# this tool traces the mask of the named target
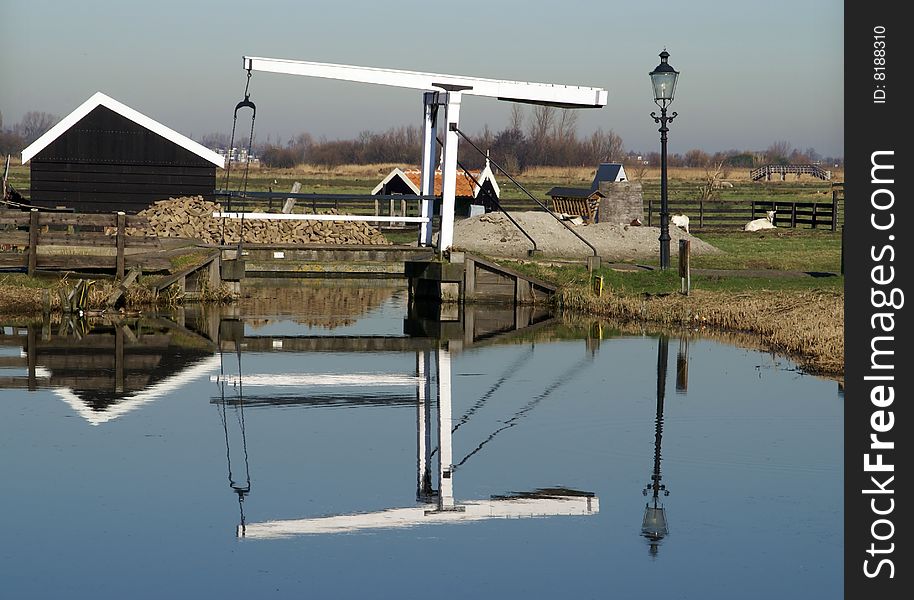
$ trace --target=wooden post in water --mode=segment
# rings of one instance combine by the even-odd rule
[[[679,242],[679,273],[681,280],[681,293],[688,296],[690,292],[690,240],[680,239]]]
[[[116,223],[117,227],[116,240],[116,277],[118,281],[123,281],[125,274],[125,257],[124,253],[125,247],[125,235],[126,217],[124,211],[119,211],[116,215]]]
[[[38,209],[33,208],[30,213],[29,230],[29,248],[27,272],[29,276],[34,275],[37,267],[37,252],[39,228],[39,216]]]

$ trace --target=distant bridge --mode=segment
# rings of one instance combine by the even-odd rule
[[[831,180],[831,172],[823,169],[820,166],[812,164],[790,164],[786,165],[774,164],[769,164],[753,170],[750,172],[751,180],[756,181],[763,179],[771,180],[772,174],[780,174],[782,181],[786,179],[787,174],[796,174],[798,178],[803,174],[808,174],[823,180]]]

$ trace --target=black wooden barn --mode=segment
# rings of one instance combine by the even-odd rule
[[[158,200],[180,196],[212,196],[215,189],[216,167],[224,167],[224,157],[102,93],[98,92],[22,152],[22,163],[30,162],[30,204],[42,207],[66,207],[79,212],[138,212]]]

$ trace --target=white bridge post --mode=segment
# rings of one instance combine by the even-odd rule
[[[436,352],[437,358],[438,412],[438,431],[439,453],[438,470],[439,479],[438,510],[454,510],[455,504],[453,488],[452,439],[451,375],[450,354],[447,350],[441,349]]]
[[[437,117],[439,101],[437,92],[427,92],[423,93],[424,111],[423,144],[421,164],[421,196],[434,196],[434,183],[436,164],[435,157],[437,153]],[[432,239],[432,226],[431,219],[433,212],[433,205],[431,200],[423,199],[420,203],[420,216],[430,219],[420,225],[418,242],[420,246],[430,246]]]
[[[430,409],[431,373],[431,358],[429,352],[420,351],[416,353],[417,375],[417,501],[426,501],[432,495],[431,476],[431,431],[430,427],[431,415]]]
[[[445,117],[446,127],[444,139],[444,151],[442,165],[442,196],[441,225],[438,250],[439,254],[448,250],[453,244],[453,235],[455,211],[456,179],[458,136],[456,131],[458,127],[461,98],[461,91],[449,91],[446,95],[446,113]]]

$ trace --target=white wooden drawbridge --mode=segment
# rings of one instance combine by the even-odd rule
[[[598,108],[606,105],[608,92],[600,88],[514,81],[315,62],[244,56],[243,63],[245,70],[288,74],[423,90],[424,114],[421,191],[423,199],[421,203],[420,217],[408,218],[396,217],[397,221],[414,221],[420,224],[419,245],[430,245],[432,240],[431,224],[432,208],[428,197],[434,195],[435,155],[438,109],[442,105],[445,109],[444,147],[442,159],[442,197],[441,226],[438,247],[439,253],[448,250],[453,242],[459,115],[463,95],[483,96],[505,101],[546,105],[564,108]],[[313,219],[330,217],[323,215],[281,215],[285,218]],[[244,218],[275,218],[280,215],[246,214]],[[214,215],[241,219],[241,213],[219,213]],[[355,220],[352,216],[334,215],[336,220]]]

